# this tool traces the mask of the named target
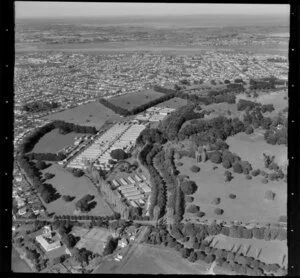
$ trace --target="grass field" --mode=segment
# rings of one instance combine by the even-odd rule
[[[107,239],[109,235],[112,235],[111,232],[106,229],[97,228],[93,228],[90,230],[84,228],[78,227],[74,227],[73,231],[72,232],[75,236],[79,236],[81,237],[80,241],[76,244],[76,248],[80,249],[81,248],[85,248],[90,251],[94,253],[98,253],[98,254],[102,255]]]
[[[194,199],[193,203],[187,203],[187,207],[190,204],[195,204],[200,206],[200,211],[205,212],[205,216],[201,219],[217,219],[229,222],[233,220],[238,220],[245,223],[249,222],[274,223],[278,221],[280,215],[286,215],[287,211],[287,193],[286,184],[281,181],[271,181],[267,184],[261,183],[261,176],[253,177],[253,180],[246,180],[245,175],[233,173],[234,178],[228,183],[224,183],[224,174],[225,170],[222,165],[218,165],[218,169],[212,170],[215,165],[209,161],[197,164],[201,169],[199,173],[193,173],[190,169],[191,165],[196,165],[196,160],[192,158],[184,157],[179,160],[184,164],[177,167],[181,174],[189,175],[190,180],[195,181],[198,187],[197,191],[192,195]],[[264,195],[266,190],[271,190],[277,195],[273,201],[268,201],[264,200]],[[215,215],[214,210],[218,207],[224,210],[224,215]],[[215,205],[211,204],[212,200],[217,197],[221,198],[220,205]],[[185,213],[185,218],[195,218],[194,214],[189,213]],[[229,199],[230,192],[236,195],[236,199]],[[174,162],[177,164],[178,160]]]
[[[254,133],[250,135],[248,135],[243,132],[237,134],[233,136],[227,138],[226,142],[229,146],[229,150],[234,153],[238,155],[243,159],[249,161],[252,165],[253,169],[259,168],[262,169],[264,168],[263,153],[267,153],[270,154],[275,155],[275,162],[280,166],[286,167],[287,163],[288,163],[287,158],[287,147],[283,145],[272,145],[266,143],[263,136],[264,132],[260,129],[256,129]]]
[[[206,270],[209,266],[202,262],[191,263],[187,260],[182,258],[181,255],[174,250],[169,248],[155,246],[145,245],[138,245],[127,261],[124,262],[122,261],[118,263],[109,262],[103,265],[98,269],[97,269],[96,273],[106,273],[139,274],[204,274]]]
[[[110,102],[117,106],[119,106],[125,109],[130,110],[131,110],[136,107],[149,102],[160,97],[164,95],[164,94],[157,92],[153,90],[149,89],[150,90],[145,90],[138,92],[134,93],[130,93],[128,94],[115,97],[109,99]]]
[[[112,215],[112,211],[104,201],[99,195],[96,189],[87,177],[83,176],[79,178],[72,176],[74,175],[58,165],[53,164],[52,166],[44,170],[43,173],[49,172],[55,174],[55,177],[48,181],[47,182],[51,183],[63,197],[64,194],[77,197],[71,202],[65,202],[60,198],[48,204],[47,205],[47,210],[49,213],[54,212],[58,215],[71,215],[75,214],[75,203],[81,198],[87,194],[95,195],[95,200],[97,203],[96,207],[86,214],[91,215],[95,215],[99,216]]]
[[[228,237],[220,234],[215,236],[210,236],[206,238],[209,242],[213,237],[213,240],[210,246],[220,249],[233,250],[235,253],[238,249],[238,253],[242,253],[245,255],[256,258],[259,253],[258,259],[266,263],[277,263],[281,266],[287,267],[287,251],[288,253],[287,241],[283,241],[275,240],[268,241],[255,239],[244,239],[234,238]],[[283,259],[285,255],[285,259]]]
[[[58,129],[53,129],[53,130],[43,136],[34,147],[33,152],[38,153],[55,153],[62,149],[63,148],[69,145],[73,145],[75,136],[76,137],[84,135],[83,134],[72,132],[65,135],[60,134]]]
[[[241,111],[239,111],[237,110],[237,106],[236,104],[220,103],[215,103],[201,107],[204,109],[202,110],[210,111],[214,110],[215,111],[208,115],[205,115],[204,119],[208,119],[219,116],[225,116],[229,118],[239,117],[241,115]],[[230,111],[231,115],[228,114],[227,111]]]
[[[96,128],[100,128],[104,123],[107,120],[113,121],[117,121],[122,119],[122,117],[100,103],[98,102],[92,102],[87,104],[86,104],[70,109],[50,115],[46,116],[45,119],[52,120],[61,120],[81,125],[91,126],[95,126]]]

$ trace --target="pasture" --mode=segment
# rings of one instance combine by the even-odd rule
[[[238,117],[241,115],[241,111],[239,111],[237,110],[237,106],[236,104],[220,103],[212,103],[214,104],[205,105],[201,106],[203,110],[209,111],[213,111],[211,114],[207,115],[205,115],[204,119],[209,119],[220,116],[224,116],[228,118],[231,118]],[[229,114],[228,112],[229,110]]]
[[[142,105],[160,97],[164,95],[164,94],[155,91],[151,89],[147,90],[145,90],[134,93],[131,93],[124,95],[109,98],[109,102],[113,103],[115,105],[123,108],[129,110],[131,110],[136,107]]]
[[[205,162],[197,163],[195,158],[182,157],[181,159],[175,159],[176,166],[179,161],[184,164],[177,167],[181,175],[188,175],[190,180],[195,181],[198,187],[196,192],[192,195],[195,200],[191,203],[186,203],[187,208],[191,204],[199,205],[201,211],[205,213],[203,220],[210,220],[214,219],[221,220],[228,222],[235,220],[241,221],[245,223],[249,222],[274,223],[278,222],[280,215],[286,215],[287,211],[287,193],[286,184],[282,181],[271,181],[267,184],[261,183],[261,176],[253,177],[253,180],[247,180],[243,174],[239,174],[233,173],[233,179],[229,182],[225,183],[224,178],[224,174],[225,170],[221,164],[217,165],[209,161]],[[264,195],[267,190],[271,190],[277,195],[273,201],[268,201],[264,199]],[[194,214],[185,212],[184,218],[200,219]],[[197,173],[193,173],[190,169],[193,165],[199,166],[201,170]],[[217,215],[213,212],[216,208],[220,208],[224,210],[223,215]],[[212,201],[218,197],[222,200],[219,205],[212,204]],[[236,194],[236,199],[228,198],[231,193]],[[214,165],[219,168],[213,170]]]
[[[33,152],[36,153],[56,153],[63,148],[69,145],[73,145],[74,141],[74,138],[80,136],[84,135],[84,134],[72,132],[69,133],[64,135],[59,133],[59,129],[56,128],[51,131],[43,136],[34,147]]]
[[[80,236],[80,241],[76,244],[76,248],[81,249],[81,248],[85,248],[90,251],[94,253],[98,253],[98,254],[102,255],[108,236],[112,235],[112,234],[109,230],[105,229],[97,228],[93,228],[90,230],[79,227],[75,227],[72,232],[75,236]]]
[[[100,103],[98,102],[92,102],[87,104],[86,104],[60,112],[46,116],[44,119],[51,120],[61,120],[72,123],[81,125],[90,126],[95,126],[98,130],[107,120],[112,121],[117,121],[122,120],[122,117]]]
[[[263,154],[264,153],[272,155],[275,155],[275,162],[280,166],[286,167],[288,163],[287,158],[287,147],[284,145],[272,145],[267,143],[264,139],[264,131],[261,129],[255,129],[255,133],[248,135],[243,132],[237,134],[233,136],[227,138],[226,142],[229,146],[229,150],[234,153],[240,156],[242,160],[248,160],[252,165],[253,169],[259,168],[266,170],[264,165]]]
[[[232,250],[233,252],[242,253],[247,256],[251,257],[256,258],[266,263],[276,263],[282,266],[287,267],[287,255],[288,250],[287,245],[287,241],[273,240],[268,241],[256,239],[245,239],[233,238],[220,234],[214,236],[210,236],[205,239],[208,241],[212,240],[210,246],[215,248],[228,250]]]
[[[89,212],[83,215],[94,215],[99,216],[112,215],[112,211],[102,198],[100,197],[98,192],[94,186],[88,178],[84,176],[78,178],[73,176],[74,175],[58,165],[54,164],[41,172],[45,173],[47,172],[55,174],[55,177],[48,181],[47,182],[52,184],[62,196],[64,195],[68,195],[76,197],[73,201],[69,202],[65,202],[62,198],[60,198],[48,204],[46,204],[47,210],[50,213],[54,212],[58,215],[72,215],[78,214],[75,208],[75,203],[84,196],[88,194],[95,196],[94,201],[98,202],[97,203],[96,207]]]

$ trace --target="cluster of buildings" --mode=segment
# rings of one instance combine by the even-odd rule
[[[37,194],[31,186],[26,182],[24,180],[20,172],[15,167],[14,174],[13,187],[13,191],[12,196],[15,202],[16,208],[17,209],[16,213],[18,217],[29,217],[33,214],[37,216],[41,215],[42,217],[45,213],[45,209],[39,198]]]
[[[91,162],[95,168],[107,170],[112,166],[109,164],[109,160],[112,159],[110,155],[111,151],[115,149],[121,149],[128,153],[134,146],[136,140],[142,130],[145,129],[145,125],[141,124],[134,124],[130,122],[121,122],[114,125],[99,137],[94,140],[92,144],[78,155],[72,158],[67,165],[67,167],[72,168],[85,169]]]
[[[174,108],[158,107],[154,106],[149,108],[144,112],[139,114],[135,117],[135,120],[141,121],[144,122],[144,121],[149,122],[158,122],[162,120],[169,114],[175,110]]]
[[[137,173],[133,174],[133,175],[118,179],[119,180],[114,179],[110,182],[114,190],[118,190],[119,193],[127,200],[128,200],[129,204],[134,207],[144,206],[147,199],[151,191],[151,187],[149,185],[146,178],[143,174],[139,175]]]

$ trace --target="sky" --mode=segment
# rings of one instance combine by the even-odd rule
[[[79,16],[84,17],[109,16],[149,15],[177,15],[200,14],[237,14],[260,15],[280,15],[289,16],[289,5],[271,4],[264,5],[258,4],[204,4],[150,3],[118,3],[114,2],[98,3],[62,2],[21,2],[15,1],[15,10],[16,18],[38,18],[71,17],[75,17]]]

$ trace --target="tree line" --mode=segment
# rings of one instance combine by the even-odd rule
[[[36,113],[41,112],[48,111],[59,107],[60,105],[60,104],[56,102],[40,101],[35,101],[23,105],[21,109],[26,112]]]
[[[176,95],[173,93],[169,93],[171,94],[166,94],[160,97],[143,104],[139,105],[140,106],[135,107],[130,110],[124,108],[116,105],[106,99],[102,98],[98,101],[102,104],[116,113],[122,115],[122,116],[126,116],[135,115],[144,111],[149,108],[158,104],[166,101],[174,97]]]

